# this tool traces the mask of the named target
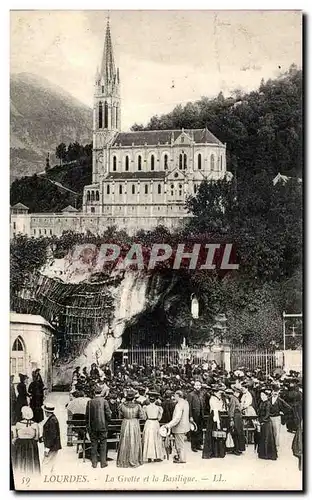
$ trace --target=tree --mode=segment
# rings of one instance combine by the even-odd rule
[[[56,157],[59,158],[60,162],[60,166],[66,160],[67,152],[66,146],[65,143],[60,143],[56,148]]]

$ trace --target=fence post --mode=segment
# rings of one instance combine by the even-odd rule
[[[265,360],[266,372],[266,376],[268,376],[268,352],[266,348],[265,353]]]
[[[152,353],[153,365],[155,368],[156,364],[156,358],[155,347],[153,343],[152,348]]]

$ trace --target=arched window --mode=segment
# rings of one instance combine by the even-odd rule
[[[174,186],[173,183],[170,187],[171,191],[171,196],[175,195],[174,194]]]
[[[168,156],[166,153],[164,156],[164,169],[167,170],[168,168]]]
[[[103,128],[103,108],[102,103],[100,100],[99,107],[99,114],[98,116],[99,128]]]
[[[149,185],[145,184],[145,194],[148,194],[148,186]]]
[[[91,193],[91,201],[94,201],[95,199],[95,194],[93,190]]]
[[[158,194],[161,194],[161,184],[158,184]]]
[[[182,170],[183,164],[183,157],[182,153],[180,153],[179,158],[179,169]]]
[[[108,128],[108,105],[107,101],[105,101],[104,108],[104,128]]]
[[[215,159],[213,153],[211,156],[211,171],[214,171],[215,169]]]
[[[110,186],[111,185],[107,184],[107,195],[111,194],[110,193]]]
[[[132,188],[132,193],[134,196],[135,192],[135,186],[133,183]]]
[[[22,339],[19,335],[15,340],[12,347],[12,351],[24,351],[24,344]]]
[[[104,88],[103,84],[101,88],[102,94],[104,94]]]
[[[90,191],[87,191],[87,201],[90,201]]]
[[[153,172],[155,164],[155,159],[154,155],[151,155],[151,169]]]
[[[96,201],[99,201],[99,191],[96,191]]]
[[[116,171],[117,169],[117,158],[115,155],[113,158],[113,171]]]
[[[181,184],[179,184],[179,196],[182,196],[182,190],[183,188]]]
[[[202,166],[202,158],[201,153],[199,153],[197,158],[197,162],[198,170],[201,170]]]
[[[142,158],[140,154],[138,157],[138,170],[141,171],[142,167]]]
[[[120,184],[119,187],[119,194],[122,194],[122,184]]]
[[[114,115],[115,117],[114,112],[114,107],[111,107],[111,117],[110,115],[111,123],[111,127],[113,130],[114,126]]]
[[[184,156],[184,170],[188,169],[187,168],[187,156],[185,152],[183,156]]]
[[[125,171],[128,171],[129,169],[129,158],[128,154],[125,158]]]
[[[19,335],[15,340],[12,347],[11,360],[11,374],[14,375],[20,373],[25,373],[25,345],[23,340]]]

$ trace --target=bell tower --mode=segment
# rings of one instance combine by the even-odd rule
[[[98,67],[95,78],[93,117],[93,182],[98,178],[98,174],[102,173],[106,155],[103,150],[106,146],[120,129],[121,122],[120,109],[120,87],[119,68],[116,68],[114,57],[109,20],[107,22],[104,47],[100,69]]]

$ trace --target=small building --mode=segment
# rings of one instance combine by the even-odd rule
[[[32,371],[40,367],[42,377],[46,387],[50,390],[52,389],[52,340],[54,329],[41,315],[19,314],[11,311],[10,318],[10,374],[14,376],[14,383],[19,383],[18,373],[22,373],[28,375],[30,382],[32,379]]]
[[[11,207],[10,212],[10,237],[12,238],[18,234],[30,234],[30,222],[31,218],[29,212],[29,208],[22,203],[18,203]]]

